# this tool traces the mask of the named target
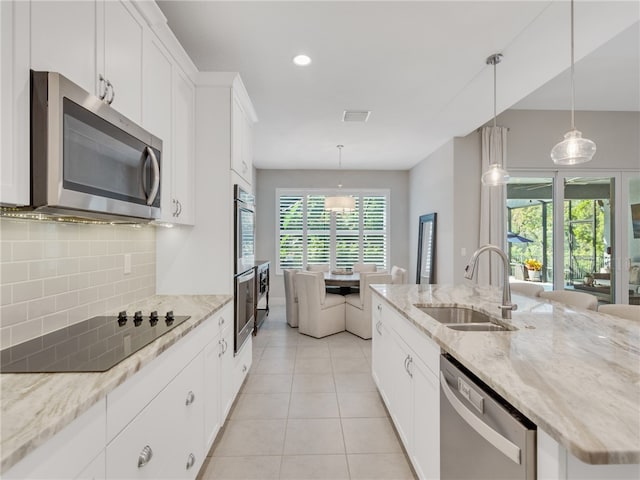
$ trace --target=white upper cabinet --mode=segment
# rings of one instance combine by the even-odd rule
[[[97,2],[62,2],[36,1],[31,3],[31,68],[37,71],[49,71],[58,72],[89,92],[96,93],[98,72],[96,56],[96,46]]]
[[[99,73],[104,79],[106,90],[106,99],[114,108],[136,123],[141,123],[142,95],[142,58],[144,29],[143,22],[138,14],[130,4],[120,1],[106,1],[98,4],[97,61]],[[99,95],[103,86],[98,85]]]
[[[195,88],[189,79],[184,76],[180,70],[174,69],[173,81],[174,79],[173,126],[172,186],[172,200],[170,205],[173,223],[193,225],[195,220],[194,169],[195,135]]]
[[[232,133],[231,150],[231,168],[250,185],[252,184],[253,154],[252,117],[246,112],[246,108],[242,106],[237,90],[234,90],[232,101]]]
[[[30,172],[29,161],[29,97],[30,91],[29,68],[29,4],[22,2],[13,2],[1,1],[0,6],[0,58],[1,62],[0,73],[0,203],[11,205],[27,205],[30,199],[29,176]]]

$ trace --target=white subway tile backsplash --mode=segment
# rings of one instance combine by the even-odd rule
[[[1,241],[0,244],[0,261],[4,263],[5,262],[10,262],[12,259],[12,243],[7,241]]]
[[[12,303],[12,285],[2,285],[0,288],[0,305],[8,305]]]
[[[78,272],[90,272],[97,271],[99,267],[99,261],[98,257],[92,257],[82,257],[78,259]]]
[[[78,267],[79,259],[77,258],[66,258],[58,260],[58,275],[69,275],[77,273],[79,269]]]
[[[37,260],[43,258],[43,242],[39,241],[27,241],[23,242],[13,242],[13,248],[12,257],[13,261],[18,261]]]
[[[69,247],[70,255],[76,257],[82,257],[91,255],[91,242],[87,240],[88,241],[77,241],[69,242]]]
[[[3,285],[8,284],[24,281],[28,280],[29,276],[28,271],[28,263],[24,262],[18,262],[14,263],[3,263],[0,272],[0,280]]]
[[[63,311],[44,317],[42,321],[43,334],[45,334],[64,327],[70,324],[69,319],[68,321],[69,315],[68,311]]]
[[[155,294],[155,229],[151,227],[67,224],[53,222],[21,221],[0,219],[0,348],[4,348],[93,316],[116,312],[129,303],[141,300]],[[130,274],[124,276],[124,254],[131,254],[133,267]]]
[[[58,260],[43,260],[39,261],[29,262],[29,278],[32,280],[53,277],[57,275]]]
[[[100,240],[102,241],[97,241],[91,242],[91,255],[93,256],[106,255],[108,252],[108,241],[104,241]]]
[[[62,258],[68,256],[69,242],[53,240],[49,240],[44,243],[44,258]]]
[[[36,337],[42,335],[42,317],[37,319],[24,321],[12,327],[11,332],[11,338],[12,344],[17,344]]]
[[[92,287],[88,288],[82,289],[78,291],[79,299],[79,304],[87,304],[98,301],[98,287]]]
[[[56,311],[56,304],[55,297],[44,297],[28,302],[28,319],[32,319],[49,315]]]
[[[13,292],[12,299],[14,303],[22,302],[39,298],[43,296],[43,284],[42,280],[36,280],[34,281],[22,282],[13,284]]]
[[[70,277],[62,276],[58,277],[50,278],[44,280],[44,296],[49,296],[58,294],[66,292],[71,289],[70,284]]]
[[[73,291],[69,292],[55,296],[56,309],[57,311],[66,310],[78,306],[79,302],[79,291]]]
[[[2,327],[20,324],[27,320],[27,302],[21,303],[16,303],[0,307],[0,318],[2,323]]]

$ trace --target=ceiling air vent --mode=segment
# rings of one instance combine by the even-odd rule
[[[344,110],[342,120],[344,122],[367,122],[372,111],[354,111]]]

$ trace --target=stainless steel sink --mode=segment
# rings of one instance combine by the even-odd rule
[[[436,320],[441,323],[448,324],[486,323],[491,321],[491,318],[485,314],[468,308],[460,307],[437,307],[414,305],[419,309]]]
[[[447,327],[459,331],[483,331],[487,332],[496,331],[509,331],[516,330],[515,327],[506,326],[497,323],[487,314],[463,307],[444,307],[422,306],[417,304],[414,306],[422,311]]]
[[[445,325],[449,328],[454,330],[463,331],[510,331],[514,328],[508,328],[504,326],[496,324],[490,323],[479,323],[481,324],[473,323],[468,323],[466,324],[457,324]]]

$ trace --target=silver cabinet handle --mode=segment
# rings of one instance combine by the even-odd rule
[[[409,357],[407,354],[407,356],[404,360],[404,368],[406,372],[407,370],[407,362]]]
[[[107,94],[107,90],[106,81],[103,75],[99,74],[98,96],[100,100],[104,100]]]
[[[176,217],[179,217],[181,215],[182,211],[182,206],[180,201],[178,200],[176,200],[177,206],[177,210]]]
[[[382,333],[380,328],[381,326],[381,321],[378,321],[376,324],[376,329],[378,333],[378,334],[382,336]]]
[[[139,455],[138,462],[138,468],[141,468],[148,464],[150,460],[151,460],[153,456],[153,452],[150,446],[146,445],[142,450]]]
[[[225,353],[226,353],[228,346],[228,344],[225,339],[223,339],[224,345],[223,355]]]
[[[451,389],[443,373],[440,371],[440,378],[441,390],[451,405],[461,418],[480,435],[484,438],[516,464],[521,464],[521,452],[520,448],[505,437],[489,426],[467,408],[455,395]]]
[[[378,311],[381,312],[382,310],[382,306],[383,305],[379,304],[377,306]]]
[[[222,326],[225,322],[225,321],[224,317],[220,317],[218,323],[219,326]]]
[[[195,462],[195,457],[193,453],[190,453],[188,457],[186,465],[186,469],[188,470],[194,466]]]
[[[147,205],[152,205],[155,200],[158,193],[160,182],[160,178],[159,163],[155,154],[151,148],[147,146],[145,150],[151,159],[152,160],[153,176],[153,183],[150,194],[147,199]]]
[[[172,216],[175,217],[176,217],[178,209],[177,205],[177,201],[176,199],[172,199],[172,203],[174,207],[173,211],[172,212]]]
[[[195,400],[195,395],[193,391],[189,391],[187,395],[186,401],[185,404],[187,406],[191,405]]]
[[[247,371],[247,367],[248,366],[244,365],[243,364],[242,373],[245,373]]]
[[[408,356],[407,368],[407,372],[411,379],[412,377],[413,379],[413,375],[411,370],[411,366],[413,362],[413,361],[412,357]]]
[[[111,84],[110,80],[106,80],[106,88],[105,92],[107,95],[106,102],[110,105],[112,104],[115,98],[115,90],[112,83]],[[112,92],[110,96],[108,96],[108,91]]]

